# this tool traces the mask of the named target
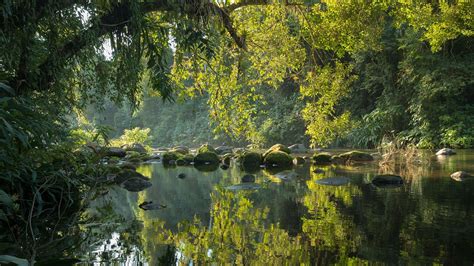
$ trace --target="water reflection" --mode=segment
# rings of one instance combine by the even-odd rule
[[[308,164],[283,171],[254,171],[255,183],[241,183],[241,179],[246,173],[234,164],[227,171],[219,168],[209,172],[190,167],[165,168],[160,164],[143,165],[137,170],[152,179],[153,187],[138,193],[130,193],[118,187],[111,188],[108,193],[94,201],[82,217],[80,241],[64,252],[86,262],[146,262],[150,265],[228,263],[257,265],[276,264],[347,264],[351,263],[412,264],[431,264],[436,263],[461,265],[474,263],[474,182],[455,182],[448,177],[452,172],[460,170],[474,172],[474,151],[460,151],[457,155],[441,160],[430,153],[425,154],[427,163],[409,166],[368,164],[345,166],[312,166]],[[376,174],[399,174],[405,180],[402,186],[379,188],[370,183]],[[140,203],[150,201],[167,207],[154,210],[143,210],[138,207]],[[336,186],[324,184],[324,179],[337,180],[342,177],[350,181]]]

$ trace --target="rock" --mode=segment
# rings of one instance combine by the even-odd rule
[[[321,174],[325,173],[325,171],[321,169],[317,168],[312,171],[317,174]]]
[[[399,186],[403,184],[403,180],[400,176],[388,174],[383,174],[385,175],[379,175],[375,176],[372,180],[372,184],[379,187],[386,186]]]
[[[308,151],[308,149],[302,144],[294,144],[288,147],[288,149],[290,149],[292,153],[304,153]]]
[[[315,153],[312,158],[313,159],[315,164],[327,164],[331,163],[332,159],[331,156],[332,158],[331,154],[323,152],[321,153]]]
[[[211,152],[217,154],[216,150],[210,145],[209,144],[205,144],[203,145],[198,149],[197,153],[200,154],[198,153]]]
[[[244,152],[240,157],[240,162],[241,166],[245,169],[255,169],[259,168],[262,163],[262,155],[259,153],[255,152],[251,152],[247,151],[248,152]]]
[[[129,162],[124,162],[120,164],[119,167],[123,169],[137,170],[136,169],[136,165]]]
[[[134,192],[138,192],[143,190],[152,186],[152,183],[145,179],[141,177],[133,177],[128,179],[127,179],[123,182],[120,185],[120,186],[129,191]]]
[[[179,153],[183,155],[185,155],[189,153],[189,148],[184,146],[177,146],[173,148],[169,151],[172,152],[174,152]]]
[[[151,201],[146,201],[140,204],[139,203],[139,208],[140,208],[144,210],[157,210],[162,209],[167,207],[167,206],[162,204],[154,203]]]
[[[183,156],[179,153],[175,152],[166,152],[162,154],[162,162],[165,164],[172,164],[172,161],[175,161],[181,158]]]
[[[290,154],[291,152],[291,150],[287,147],[285,145],[279,144],[275,144],[266,151],[263,155],[264,158],[269,154],[272,152],[278,151],[283,152],[287,154]]]
[[[233,149],[233,147],[227,146],[220,146],[215,149],[216,153],[220,155],[223,154],[232,153]]]
[[[328,177],[330,178],[325,178],[316,180],[315,182],[318,184],[323,185],[336,186],[340,186],[345,185],[350,183],[350,179],[346,177]]]
[[[440,156],[441,155],[454,155],[457,153],[452,149],[448,148],[444,148],[442,149],[437,152],[436,151],[436,155]]]
[[[254,183],[255,181],[255,176],[250,174],[248,174],[244,175],[241,179],[241,183]]]
[[[126,150],[124,151],[134,151],[140,153],[145,153],[147,152],[145,148],[142,144],[136,143],[129,145],[125,145],[122,147]]]
[[[337,161],[341,160],[342,161],[347,162],[352,161],[356,162],[373,161],[374,159],[371,155],[365,152],[357,151],[351,151],[349,152],[343,153],[336,156],[333,156],[332,159],[334,159]]]
[[[183,159],[177,159],[176,161],[176,165],[179,166],[183,166],[187,164],[185,160]]]
[[[272,151],[265,156],[264,160],[264,164],[268,167],[276,167],[274,166],[281,167],[288,167],[292,166],[292,157],[290,156],[286,153],[282,151]]]
[[[233,151],[233,153],[239,155],[243,154],[246,150],[247,149],[241,148],[234,148]]]
[[[252,183],[243,183],[234,185],[230,186],[225,188],[232,191],[249,190],[256,190],[261,188],[262,187],[258,184]]]
[[[161,155],[156,153],[149,156],[150,161],[151,160],[161,160]]]
[[[117,147],[109,147],[111,148],[106,148],[106,150],[105,155],[111,157],[117,157],[122,158],[126,156],[127,155],[125,150],[121,148]]]
[[[302,157],[297,156],[298,157],[296,157],[293,159],[293,163],[296,165],[300,165],[305,163],[305,159]]]
[[[225,164],[223,164],[219,167],[224,170],[225,170],[229,169],[229,165]]]
[[[303,156],[303,160],[304,158],[306,162],[307,161],[311,160],[311,157],[309,156]]]
[[[182,179],[186,178],[186,174],[182,173],[180,173],[180,175],[179,173],[177,177],[181,179]]]
[[[201,152],[197,154],[194,158],[194,163],[195,165],[202,164],[219,164],[220,160],[217,154],[213,152],[208,151],[206,152]]]
[[[450,176],[453,180],[461,182],[464,181],[469,178],[473,178],[474,177],[470,174],[464,171],[459,171],[454,173]]]

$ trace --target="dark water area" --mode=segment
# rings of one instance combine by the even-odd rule
[[[89,262],[113,261],[119,264],[149,263],[147,265],[228,263],[256,265],[305,263],[310,264],[427,264],[470,265],[474,264],[474,181],[456,182],[449,177],[451,173],[461,170],[474,173],[474,150],[461,150],[457,155],[446,157],[437,157],[426,151],[423,163],[407,167],[389,165],[381,167],[376,163],[353,165],[334,165],[316,166],[308,163],[280,173],[263,170],[255,172],[255,183],[241,183],[241,179],[246,173],[233,163],[228,170],[217,169],[211,172],[202,172],[192,167],[165,168],[161,163],[144,164],[137,170],[152,179],[153,186],[139,193],[131,193],[119,188],[113,189],[93,204],[90,212],[97,212],[107,206],[109,215],[120,222],[94,250],[75,250],[74,254]],[[374,176],[382,173],[396,174],[402,176],[404,183],[400,186],[376,186],[371,183]],[[137,206],[147,200],[164,207],[156,210],[143,210]],[[338,182],[328,185],[318,180],[331,177]]]

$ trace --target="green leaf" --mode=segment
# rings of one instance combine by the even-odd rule
[[[0,83],[0,89],[6,92],[7,93],[11,95],[9,96],[15,96],[15,91],[9,86],[1,82]]]
[[[11,207],[13,204],[13,202],[10,196],[5,191],[0,189],[0,204],[4,205],[8,207]]]

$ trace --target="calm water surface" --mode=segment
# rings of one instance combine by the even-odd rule
[[[474,265],[474,181],[457,182],[449,178],[450,173],[460,170],[474,173],[474,150],[464,150],[451,157],[437,157],[427,153],[424,157],[422,166],[404,167],[390,165],[380,168],[377,163],[348,166],[317,166],[306,164],[280,174],[263,170],[253,173],[257,177],[254,184],[241,184],[241,177],[246,173],[233,164],[230,169],[201,172],[192,167],[165,168],[160,163],[143,165],[138,170],[152,179],[153,187],[138,193],[128,193],[118,187],[96,201],[90,211],[104,213],[119,224],[111,229],[108,240],[104,241],[99,248],[80,256],[96,262],[115,261],[119,264],[142,262],[149,265],[184,264],[202,265],[230,263],[251,265],[282,264],[290,265],[301,263],[308,265],[323,264],[427,264]],[[376,187],[369,182],[377,173],[391,173],[401,175],[406,183],[398,187]],[[350,183],[337,186],[319,185],[316,180],[328,177],[346,177]],[[143,201],[150,201],[167,206],[162,209],[145,211],[137,207]],[[178,174],[185,174],[186,178],[178,178]]]

